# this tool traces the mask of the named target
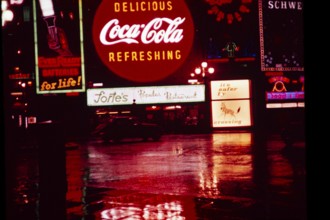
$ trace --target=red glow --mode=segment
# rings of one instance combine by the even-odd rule
[[[270,72],[265,72],[265,76],[282,76],[285,74],[281,71],[273,71],[275,72],[272,71]]]
[[[237,22],[241,22],[243,18],[242,15],[245,14],[249,14],[251,11],[248,5],[252,3],[253,0],[247,0],[235,1],[229,0],[231,1],[225,0],[213,1],[205,0],[205,2],[209,4],[211,8],[209,9],[208,9],[207,13],[211,15],[214,14],[216,17],[216,21],[220,22],[223,20],[227,20],[227,24],[231,25],[232,24],[236,21]],[[238,5],[237,2],[241,2]]]
[[[225,63],[229,62],[229,58],[219,58],[217,59],[213,59],[208,61],[209,63],[213,62],[220,63]]]
[[[160,106],[147,106],[146,109],[147,111],[151,111],[160,110],[161,109]]]
[[[97,53],[104,64],[116,74],[123,78],[133,81],[144,82],[150,82],[160,80],[172,74],[182,65],[189,54],[192,46],[194,35],[194,31],[193,20],[185,1],[180,0],[174,1],[135,1],[128,5],[120,2],[106,1],[101,2],[95,14],[93,25],[93,40]]]
[[[79,96],[80,93],[78,92],[70,92],[66,93],[66,96]]]
[[[244,58],[235,58],[234,61],[237,62],[254,61],[257,59],[253,57],[246,57]]]

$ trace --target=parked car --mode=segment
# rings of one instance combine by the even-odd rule
[[[124,139],[131,138],[139,138],[145,141],[149,139],[156,141],[160,139],[162,135],[162,127],[157,124],[144,122],[133,116],[114,116],[107,121],[100,125],[95,129],[94,134],[101,136],[104,141],[107,142],[109,141],[118,142]]]

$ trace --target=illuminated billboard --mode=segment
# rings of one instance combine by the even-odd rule
[[[213,128],[241,127],[245,127],[252,126],[251,96],[251,81],[247,79],[241,79],[237,80],[221,80],[211,81],[211,96],[212,124]]]
[[[151,82],[160,80],[170,75],[180,67],[184,62],[189,54],[192,47],[194,35],[194,27],[192,18],[189,10],[184,0],[146,1],[133,0],[123,1],[104,1],[99,4],[94,17],[92,31],[94,45],[98,56],[105,66],[115,74],[124,79],[137,82]]]
[[[219,81],[211,81],[211,98],[212,100],[227,99],[237,99],[237,98],[241,99],[250,98],[250,80],[228,80],[226,81],[223,80]]]
[[[290,72],[290,74],[283,72],[266,72],[265,74],[267,78],[265,97],[266,101],[266,108],[287,108],[300,107],[304,107],[305,91],[304,92],[305,79],[304,74],[300,72]]]
[[[227,127],[241,127],[250,126],[252,125],[251,120],[251,111],[250,100],[223,100],[221,101],[212,101],[212,124],[214,128]]]
[[[82,15],[81,10],[82,4],[81,0],[73,2],[69,1],[38,0],[40,1],[33,1],[33,9],[35,36],[35,49],[36,83],[36,94],[59,93],[85,92],[85,80],[83,56]]]
[[[301,0],[280,1],[266,0],[259,0],[259,18],[260,40],[260,45],[261,71],[304,71],[304,47],[303,38],[304,34],[303,27],[303,1]]]
[[[149,104],[172,103],[202,102],[206,101],[205,100],[205,85],[175,85],[171,86],[160,86],[138,87],[129,87],[107,88],[103,88],[87,89],[87,106],[102,106],[125,105],[129,105],[133,104],[134,100],[136,104]]]

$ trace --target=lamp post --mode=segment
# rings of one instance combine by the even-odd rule
[[[194,73],[190,73],[191,78],[187,81],[191,84],[204,84],[205,86],[205,112],[203,120],[204,120],[204,123],[202,123],[203,129],[206,132],[210,132],[211,128],[211,116],[210,89],[208,77],[207,75],[212,74],[216,71],[213,67],[208,67],[208,63],[206,62],[202,62],[199,66],[195,68]],[[202,81],[199,81],[201,77]]]
[[[188,83],[193,84],[199,84],[203,83],[206,84],[207,82],[207,74],[213,74],[215,70],[213,67],[208,67],[208,63],[206,62],[202,62],[201,65],[195,68],[194,73],[191,73],[190,75],[192,78],[188,80]],[[199,78],[202,77],[203,82],[200,82],[198,78]]]

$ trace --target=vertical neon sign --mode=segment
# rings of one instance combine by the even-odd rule
[[[72,7],[74,11],[65,11],[60,8],[62,3],[57,3],[61,5],[56,5],[50,0],[39,0],[39,4],[33,1],[35,52],[36,86],[37,94],[58,93],[83,92],[85,91],[85,84],[83,40],[82,19],[82,2],[79,0],[77,6]],[[70,35],[65,34],[70,30]],[[70,15],[65,16],[65,12]],[[67,2],[62,4],[68,4]]]

